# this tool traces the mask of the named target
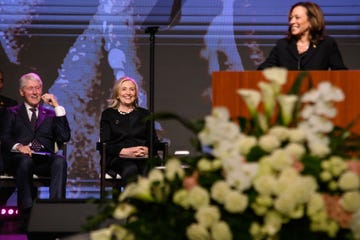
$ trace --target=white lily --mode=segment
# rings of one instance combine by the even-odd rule
[[[281,117],[284,125],[287,126],[289,125],[292,120],[294,108],[298,98],[296,95],[280,95],[278,98],[279,106],[280,104],[281,113]]]
[[[276,94],[273,88],[269,83],[261,82],[260,82],[258,86],[260,88],[263,100],[264,108],[266,115],[268,118],[269,119],[274,112],[276,102],[275,99]]]
[[[237,90],[237,92],[244,100],[248,109],[249,110],[252,117],[255,117],[257,113],[257,109],[259,104],[260,104],[261,98],[260,94],[258,91],[249,89],[241,89]]]

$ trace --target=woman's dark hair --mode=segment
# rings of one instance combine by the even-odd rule
[[[322,10],[321,9],[316,3],[310,2],[298,2],[293,5],[290,10],[288,14],[289,20],[291,15],[294,8],[298,6],[300,6],[304,7],[307,11],[307,16],[311,26],[309,31],[310,33],[311,38],[310,40],[312,44],[317,45],[324,37],[325,22]],[[291,35],[291,28],[289,25],[288,32],[288,38],[292,38],[295,37]]]

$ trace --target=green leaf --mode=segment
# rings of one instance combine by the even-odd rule
[[[302,87],[304,83],[305,80],[309,80],[308,81],[307,89],[311,89],[313,86],[312,80],[308,72],[306,71],[301,71],[296,77],[293,84],[288,93],[289,94],[299,95]]]
[[[267,154],[267,152],[262,149],[262,148],[258,146],[254,146],[250,151],[247,156],[247,162],[256,162],[263,156]]]

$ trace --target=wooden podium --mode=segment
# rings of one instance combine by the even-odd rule
[[[243,88],[258,89],[258,83],[265,80],[262,71],[254,71],[232,72],[223,71],[221,72],[213,72],[212,77],[212,86],[213,96],[212,103],[213,107],[220,106],[228,107],[231,117],[244,116],[250,116],[242,98],[236,92],[237,89]],[[311,78],[315,86],[321,82],[328,81],[341,89],[345,95],[345,100],[336,104],[337,110],[337,114],[334,120],[335,125],[343,127],[345,126],[356,118],[360,116],[360,70],[341,70],[337,71],[309,71],[309,78]],[[297,71],[288,71],[288,80],[283,89],[285,91],[291,86],[299,72]],[[355,133],[360,134],[360,119],[351,130]]]

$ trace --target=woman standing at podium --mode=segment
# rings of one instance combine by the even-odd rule
[[[335,70],[347,69],[344,63],[336,42],[332,37],[324,35],[325,22],[321,8],[316,4],[312,2],[298,2],[292,6],[289,12],[288,17],[289,24],[287,37],[278,40],[275,47],[271,51],[267,59],[257,68],[260,70],[273,66],[284,67],[290,70],[326,70],[330,69]]]

